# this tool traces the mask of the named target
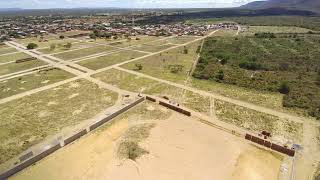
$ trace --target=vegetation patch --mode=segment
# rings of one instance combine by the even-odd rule
[[[215,100],[215,110],[217,117],[221,120],[235,125],[238,127],[244,128],[250,131],[258,132],[265,131],[271,132],[272,136],[278,136],[283,138],[288,139],[294,140],[294,142],[300,142],[302,137],[300,136],[303,132],[303,124],[301,123],[293,122],[287,119],[281,119],[275,116],[270,115],[253,110],[240,106],[235,105],[230,103],[219,100]]]
[[[284,94],[283,102],[283,106],[287,108],[299,108],[304,110],[311,116],[320,118],[320,63],[319,59],[320,55],[320,37],[311,35],[282,35],[272,38],[269,35],[260,37],[226,37],[222,38],[216,37],[208,38],[205,42],[203,50],[195,71],[193,75],[196,78],[248,88],[254,89],[259,91],[278,92]]]

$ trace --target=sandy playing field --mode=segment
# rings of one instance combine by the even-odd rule
[[[142,180],[210,180],[214,179],[221,180],[275,180],[277,179],[282,158],[278,155],[266,151],[253,146],[240,138],[225,132],[201,123],[195,119],[173,113],[168,119],[153,121],[157,125],[150,132],[149,137],[139,144],[150,153],[143,156],[135,161],[129,160],[121,160],[117,157],[116,148],[119,140],[129,127],[136,125],[124,118],[117,121],[83,138],[77,142],[58,151],[44,160],[16,175],[11,179],[31,180],[44,179],[48,180],[59,179],[79,179]]]

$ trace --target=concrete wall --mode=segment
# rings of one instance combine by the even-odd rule
[[[153,102],[156,102],[156,99],[152,98],[153,97],[146,96],[146,99]]]
[[[292,157],[295,155],[295,150],[289,149],[285,147],[275,144],[260,138],[247,134],[245,135],[245,139],[246,139],[253,142],[266,147],[269,148],[270,148],[275,151],[285,154]]]
[[[160,101],[159,104],[173,110],[183,114],[187,116],[191,116],[191,112],[185,110],[170,104]]]
[[[11,176],[22,170],[27,167],[33,164],[47,156],[52,153],[61,148],[60,142],[47,149],[35,155],[29,159],[17,165],[12,168],[1,174],[0,175],[0,180],[2,180],[6,179]]]
[[[79,132],[64,140],[64,145],[66,145],[78,139],[86,134],[87,134],[87,132],[85,128],[84,130],[83,130]]]
[[[90,131],[91,131],[99,127],[109,121],[121,114],[135,106],[140,103],[144,101],[145,100],[144,98],[140,98],[140,99],[126,106],[118,111],[113,113],[107,117],[103,119],[102,120],[95,123],[90,126]]]
[[[29,151],[29,152],[19,157],[20,162],[24,161],[29,158],[33,156],[33,152],[31,151]]]

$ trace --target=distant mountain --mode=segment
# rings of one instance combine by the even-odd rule
[[[0,12],[4,12],[17,11],[21,10],[23,9],[17,8],[0,8]]]
[[[255,9],[278,8],[295,9],[299,10],[303,10],[320,12],[320,0],[268,0],[266,1],[255,1],[242,6],[242,8]]]

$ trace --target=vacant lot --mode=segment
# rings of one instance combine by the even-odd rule
[[[14,48],[6,47],[8,48],[0,48],[0,55],[1,55],[9,53],[17,52],[18,51]]]
[[[55,179],[104,179],[108,178],[120,180],[125,179],[129,176],[132,180],[139,179],[183,179],[187,180],[202,179],[210,179],[213,175],[219,179],[256,180],[258,176],[262,180],[276,180],[278,175],[282,159],[282,156],[255,147],[234,136],[203,124],[195,119],[183,116],[152,103],[144,103],[131,110],[115,119],[103,127],[67,147],[62,149],[35,165],[30,167],[11,179],[42,179],[45,174],[48,180]],[[134,144],[136,149],[132,149],[133,146],[122,146],[125,144]],[[175,173],[170,172],[173,168]],[[131,155],[126,156],[127,153]]]
[[[287,119],[282,119],[277,117],[252,110],[239,106],[219,100],[215,100],[215,109],[217,117],[221,120],[235,125],[238,127],[244,128],[250,131],[257,132],[267,131],[272,133],[273,137],[274,138],[284,143],[286,143],[285,139],[292,140],[295,142],[299,142],[302,140],[303,128],[303,124],[290,121]]]
[[[104,53],[113,50],[115,50],[116,49],[108,46],[104,46],[100,45],[102,46],[97,46],[83,49],[77,50],[72,51],[68,52],[61,53],[54,55],[55,57],[60,58],[66,60],[70,60],[84,57],[92,55],[99,53]]]
[[[22,53],[17,53],[6,55],[4,55],[0,56],[0,63],[4,63],[18,60],[32,57],[27,54],[20,52]]]
[[[174,44],[184,44],[199,38],[201,37],[193,36],[178,36],[173,38],[167,39],[167,42]]]
[[[13,63],[2,65],[0,67],[0,75],[3,75],[8,74],[25,70],[37,67],[47,64],[42,61],[38,60],[33,60],[31,61],[24,62],[18,63]]]
[[[104,82],[118,87],[121,89],[139,93],[139,92],[143,92],[153,86],[154,86],[159,83],[155,81],[145,78],[135,76],[125,72],[114,69],[110,69],[112,70],[105,71],[94,75],[93,77],[98,79]]]
[[[173,45],[169,44],[158,45],[146,44],[141,44],[143,45],[138,45],[132,48],[133,49],[142,51],[151,52],[156,52],[161,51],[167,49],[171,47],[173,47]]]
[[[67,47],[67,44],[54,44],[54,48],[52,47],[53,48],[47,47],[49,48],[38,49],[38,51],[43,53],[45,54],[49,54],[58,53],[70,50],[81,48],[91,47],[95,45],[91,43],[79,42],[73,42],[75,43],[71,43],[71,48]]]
[[[120,52],[110,54],[96,58],[89,59],[82,61],[78,62],[79,65],[86,67],[90,69],[96,70],[109,66],[116,64],[133,59],[140,57],[146,54],[134,51],[125,50]]]
[[[39,49],[42,48],[46,48],[53,44],[58,45],[64,45],[68,43],[72,43],[76,41],[72,39],[60,39],[57,37],[50,36],[50,37],[42,39],[38,38],[31,38],[21,39],[17,40],[17,42],[22,44],[26,46],[30,43],[34,43],[37,44]]]
[[[197,51],[199,47],[199,43],[194,43],[188,46],[177,48],[149,57],[130,63],[123,65],[122,67],[132,70],[136,70],[143,73],[156,77],[176,82],[182,82],[186,80],[188,76],[197,57]],[[137,69],[137,64],[142,64],[142,69]]]
[[[132,36],[131,39],[128,39],[124,41],[111,43],[110,45],[120,47],[122,47],[135,46],[135,45],[147,43],[153,41],[160,40],[160,38],[159,37],[151,36]]]
[[[35,72],[35,73],[3,81],[0,81],[0,99],[8,97],[17,94],[30,90],[44,86],[58,82],[69,78],[73,77],[71,74],[59,69],[55,69],[51,68],[53,69],[42,70],[44,71]]]
[[[83,80],[79,80],[48,90],[38,93],[0,105],[0,162],[1,164],[7,160],[17,155],[31,146],[41,141],[50,136],[62,131],[65,128],[74,126],[85,120],[93,117],[108,107],[113,105],[117,98],[117,94],[101,88],[94,84]]]

